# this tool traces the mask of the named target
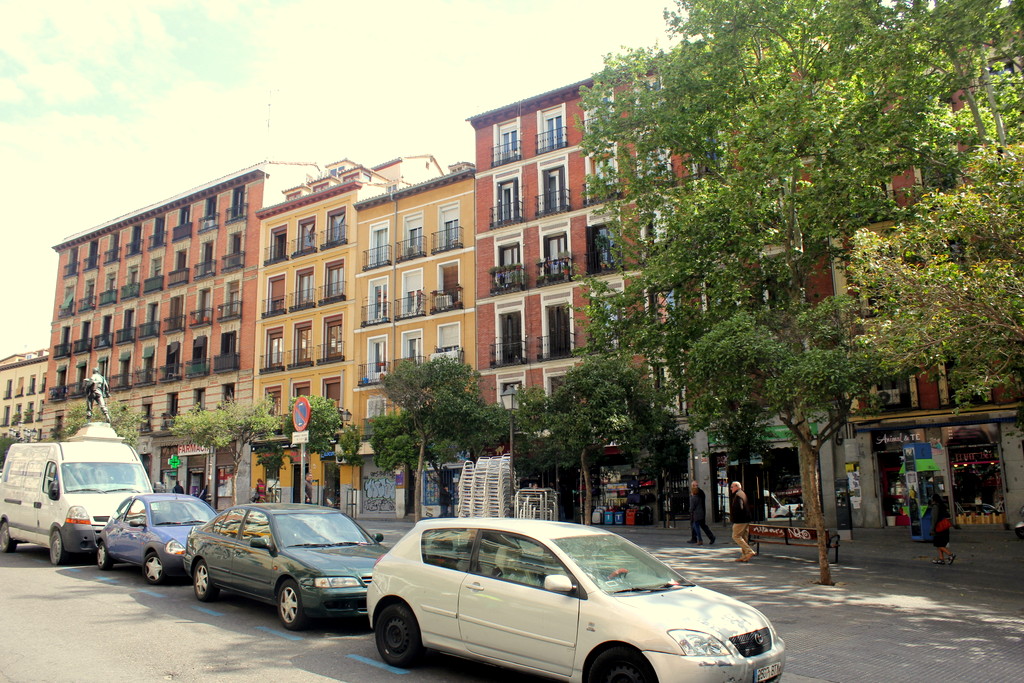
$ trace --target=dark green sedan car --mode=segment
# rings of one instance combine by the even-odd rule
[[[332,508],[297,504],[246,504],[230,508],[196,529],[188,538],[183,567],[191,575],[196,598],[204,602],[215,600],[223,588],[276,606],[281,623],[289,630],[302,630],[313,617],[346,617],[366,615],[366,591],[375,561],[387,551],[380,543],[382,535],[371,536],[350,517]]]

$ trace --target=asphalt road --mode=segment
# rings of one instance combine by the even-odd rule
[[[724,529],[716,546],[689,547],[681,530],[619,530],[701,584],[747,601],[766,613],[788,644],[787,681],[1018,681],[1024,664],[1024,543],[1008,542],[999,534],[954,537],[959,559],[951,568],[930,565],[931,547],[908,543],[898,534],[862,533],[841,549],[833,587],[819,586],[812,549],[768,546],[749,564],[736,563]],[[187,580],[156,588],[148,585],[137,568],[119,565],[112,572],[101,572],[87,561],[61,568],[51,567],[45,549],[22,544],[16,553],[0,555],[0,681],[244,681],[273,679],[282,682],[485,681],[534,683],[541,680],[437,654],[411,673],[382,666],[365,620],[319,623],[307,632],[291,633],[280,627],[274,609],[224,593],[219,601],[207,604],[196,602]],[[397,540],[409,524],[368,524],[369,530],[385,532],[385,543]]]

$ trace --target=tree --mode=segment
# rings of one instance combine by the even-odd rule
[[[111,427],[117,435],[123,439],[125,443],[134,448],[138,447],[139,435],[139,429],[145,418],[142,414],[131,410],[124,402],[110,402],[107,407],[111,417]],[[85,402],[78,402],[64,412],[61,428],[54,431],[51,441],[66,441],[77,433],[88,421]]]
[[[486,408],[480,393],[477,373],[468,366],[446,356],[423,363],[402,360],[383,380],[383,391],[389,402],[399,409],[410,439],[416,445],[417,455],[412,477],[414,489],[414,519],[419,519],[422,506],[422,490],[420,474],[428,463],[437,471],[442,459],[451,459],[456,452],[476,443],[475,433],[481,427],[486,427],[491,411]],[[377,435],[380,418],[375,418],[371,444],[382,443],[382,438]],[[407,439],[393,447],[399,452],[404,452]],[[375,462],[382,468],[381,462],[375,454]]]
[[[857,323],[844,292],[831,290],[830,268],[843,260],[855,229],[897,216],[899,202],[915,197],[917,190],[902,195],[886,190],[893,177],[914,170],[932,188],[959,176],[963,160],[955,143],[972,143],[990,128],[947,106],[956,91],[977,84],[970,69],[934,75],[925,38],[943,35],[947,54],[966,61],[1010,41],[1004,24],[985,20],[993,13],[1005,13],[997,1],[903,2],[788,0],[686,0],[669,22],[680,42],[668,52],[642,50],[611,58],[583,100],[589,114],[584,146],[599,166],[590,186],[594,197],[622,197],[606,205],[614,240],[629,276],[621,292],[594,282],[591,307],[593,347],[618,344],[666,366],[668,378],[687,390],[697,421],[719,430],[750,430],[734,421],[737,414],[755,421],[778,414],[798,448],[808,522],[819,530],[819,582],[831,585],[817,468],[823,445],[844,425],[852,398],[867,392],[875,377],[868,349],[852,344]],[[980,111],[988,100],[976,97]]]
[[[639,366],[613,356],[591,356],[567,372],[562,382],[546,402],[540,425],[547,429],[550,446],[577,460],[583,477],[585,494],[583,516],[586,524],[590,523],[589,511],[592,507],[591,467],[602,462],[606,445],[615,444],[623,453],[637,456],[668,428],[674,427],[675,422],[665,410],[666,401]]]
[[[5,459],[10,446],[18,442],[19,440],[4,436],[0,438],[0,470],[2,470]]]
[[[212,410],[195,410],[176,416],[171,430],[174,435],[202,447],[216,450],[232,446],[233,479],[233,503],[238,504],[237,476],[243,455],[253,442],[265,439],[281,426],[281,418],[272,414],[274,405],[272,399],[267,397],[257,403],[241,403],[228,400]]]
[[[1000,387],[1018,396],[1024,391],[1024,145],[1011,145],[1004,149],[984,148],[975,152],[966,183],[954,189],[929,195],[902,222],[890,227],[862,230],[857,234],[851,272],[865,299],[871,302],[871,316],[865,322],[864,342],[880,350],[892,375],[900,375],[951,364],[950,381],[959,404],[966,405]]]
[[[310,404],[310,415],[307,430],[309,434],[309,440],[306,446],[307,453],[321,453],[333,450],[342,424],[337,404],[331,399],[324,397],[311,395],[306,397]],[[288,414],[281,416],[281,429],[288,443],[293,443],[294,425],[292,418],[292,412],[296,398],[290,402]]]

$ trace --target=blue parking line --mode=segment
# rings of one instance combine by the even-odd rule
[[[152,596],[160,598],[166,597],[164,594],[154,591],[146,589],[139,589],[138,592],[146,594]]]
[[[214,616],[224,616],[224,613],[208,608],[195,605],[192,605],[192,608],[203,613]]]
[[[303,640],[304,637],[263,626],[258,626],[256,629],[279,637],[295,641]]]
[[[354,654],[349,654],[347,657],[366,664],[382,669],[395,674],[407,674],[411,671],[388,665],[384,663],[369,658]]]
[[[108,577],[97,577],[97,581],[105,582],[111,584],[120,584],[119,580],[114,578]]]

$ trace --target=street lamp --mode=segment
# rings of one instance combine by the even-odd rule
[[[510,470],[514,473],[514,469],[512,468],[514,455],[514,412],[517,406],[518,387],[514,384],[510,384],[501,392],[500,396],[503,405],[509,412],[509,420],[510,424],[509,441]]]
[[[348,410],[344,408],[339,408],[339,414],[340,418],[343,423],[347,423],[351,421],[352,417],[352,413]]]

